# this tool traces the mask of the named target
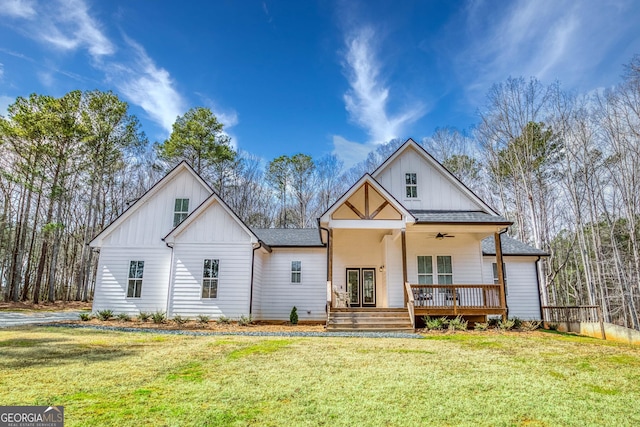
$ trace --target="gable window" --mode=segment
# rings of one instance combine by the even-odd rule
[[[141,290],[143,278],[144,261],[130,261],[130,265],[129,269],[128,278],[127,297],[132,298],[140,298],[141,294]]]
[[[406,173],[405,175],[406,193],[406,198],[416,198],[418,197],[417,190],[417,174],[415,173]]]
[[[433,284],[433,271],[432,256],[417,256],[418,268],[418,284]]]
[[[176,198],[175,201],[174,215],[173,226],[175,227],[181,223],[188,216],[189,204],[189,199],[184,198]]]
[[[202,298],[217,298],[218,281],[219,263],[219,259],[205,259],[204,262],[203,272],[202,293]]]
[[[497,263],[492,263],[493,275],[493,283],[495,284],[499,284],[498,271],[497,267]],[[505,265],[503,262],[503,275],[505,291],[505,295],[507,295],[507,274]]]
[[[301,261],[292,261],[291,264],[291,283],[301,283]]]

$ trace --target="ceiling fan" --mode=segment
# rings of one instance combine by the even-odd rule
[[[442,240],[445,238],[452,238],[456,236],[452,235],[451,235],[447,233],[439,233],[435,235],[435,239],[438,240]]]

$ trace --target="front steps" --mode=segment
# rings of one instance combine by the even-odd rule
[[[332,308],[327,323],[327,332],[414,332],[407,309],[401,308]]]

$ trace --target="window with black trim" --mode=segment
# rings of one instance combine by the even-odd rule
[[[143,279],[144,261],[130,261],[130,264],[128,276],[127,297],[132,298],[140,298]]]
[[[291,264],[291,283],[301,283],[301,261],[292,261]]]
[[[202,298],[217,298],[218,285],[219,263],[219,259],[204,259],[203,273],[202,292]]]
[[[189,204],[189,199],[183,198],[176,198],[175,201],[174,215],[173,226],[175,227],[181,223],[188,216]]]

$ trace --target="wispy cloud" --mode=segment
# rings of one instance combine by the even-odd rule
[[[405,126],[414,122],[425,114],[425,107],[419,103],[405,106],[402,110],[392,114],[388,112],[388,105],[390,97],[390,91],[383,78],[380,62],[377,57],[374,38],[375,32],[371,27],[362,27],[355,31],[347,34],[345,38],[346,51],[343,64],[344,69],[350,88],[344,95],[345,106],[352,120],[366,131],[370,138],[370,142],[379,143],[385,142],[403,135]]]
[[[0,0],[0,15],[3,15],[18,18],[30,18],[36,15],[33,0]]]
[[[7,112],[8,106],[14,102],[15,102],[15,98],[3,95],[0,95],[0,116],[6,116]]]
[[[332,140],[334,148],[333,153],[343,162],[343,166],[346,170],[364,159],[366,159],[368,154],[375,149],[375,144],[369,143],[364,144],[347,140],[347,139],[339,135],[333,135]]]

